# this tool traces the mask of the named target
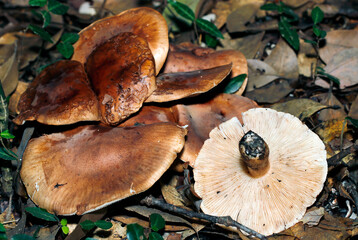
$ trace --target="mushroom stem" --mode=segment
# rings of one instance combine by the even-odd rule
[[[270,167],[268,158],[269,154],[269,150],[268,146],[264,140],[260,136],[254,132],[250,130],[242,137],[239,143],[239,149],[244,163],[247,168],[250,175],[255,178],[258,178],[266,174]]]

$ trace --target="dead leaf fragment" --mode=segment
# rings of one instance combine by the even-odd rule
[[[259,103],[274,103],[278,101],[287,95],[294,90],[290,85],[288,81],[283,79],[279,79],[272,82],[258,89],[256,89],[252,91],[245,92],[244,96],[249,98]]]
[[[298,77],[298,62],[296,54],[286,41],[281,38],[269,56],[265,59],[265,63],[266,63],[271,66],[277,71],[278,75],[284,78],[289,79],[297,79]]]
[[[318,208],[314,207],[309,210],[308,210],[301,220],[303,223],[308,225],[309,226],[314,226],[318,225],[325,212],[323,207]]]
[[[340,80],[340,84],[339,88],[342,89],[358,84],[358,48],[352,48],[346,49],[341,51],[334,56],[328,63],[327,61],[327,66],[324,68],[326,73],[328,73],[336,77]],[[320,86],[328,88],[330,83],[321,79],[317,79],[315,83]]]
[[[323,142],[327,144],[328,143],[335,138],[340,136],[342,132],[342,128],[344,128],[344,132],[347,132],[347,122],[344,120],[330,120],[320,124],[318,128],[317,128],[315,132],[319,135]]]
[[[264,86],[278,78],[279,78],[278,74],[275,69],[268,64],[260,60],[254,59],[249,59],[247,60],[248,64],[249,75],[249,80],[246,89],[246,91],[252,91],[256,89]]]
[[[18,45],[17,41],[15,41],[11,44],[0,45],[0,78],[3,90],[5,94],[5,96],[7,96],[14,91],[17,85],[18,81],[18,57],[17,59],[18,53]]]
[[[323,93],[315,95],[313,97],[318,99],[320,103],[328,106],[335,107],[335,109],[324,109],[319,112],[319,120],[324,121],[335,119],[340,119],[338,120],[344,119],[347,115],[344,110],[344,107],[342,103],[334,96],[332,92],[327,92],[329,93]]]
[[[324,105],[312,100],[308,99],[295,99],[287,102],[282,103],[278,103],[271,106],[271,108],[277,110],[277,111],[286,112],[291,114],[297,117],[302,120],[303,120],[309,117],[318,111],[328,107],[328,106]]]
[[[353,102],[349,111],[348,116],[352,117],[354,119],[358,119],[358,95]]]

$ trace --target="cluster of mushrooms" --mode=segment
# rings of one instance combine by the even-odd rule
[[[14,122],[19,125],[35,120],[43,124],[54,125],[75,125],[71,130],[42,136],[31,140],[24,153],[21,171],[21,177],[29,196],[38,206],[58,215],[84,214],[104,207],[112,203],[147,190],[158,180],[177,157],[194,168],[195,191],[202,199],[201,209],[206,213],[219,216],[229,215],[241,223],[263,234],[268,235],[281,231],[293,225],[300,219],[322,189],[327,173],[326,153],[323,142],[294,116],[269,109],[261,108],[253,101],[241,96],[245,88],[247,79],[236,94],[210,94],[202,101],[192,97],[207,92],[217,86],[229,75],[233,77],[247,72],[246,58],[239,52],[232,50],[216,51],[186,43],[169,47],[167,25],[161,14],[152,9],[143,7],[128,10],[118,15],[96,21],[80,32],[80,39],[74,46],[75,50],[72,60],[63,60],[49,66],[38,75],[21,97],[18,107],[19,113]]]

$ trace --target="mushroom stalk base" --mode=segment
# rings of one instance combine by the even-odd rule
[[[266,174],[270,167],[268,158],[269,154],[269,150],[268,146],[264,140],[260,136],[251,130],[245,134],[242,138],[239,143],[239,149],[244,163],[247,168],[249,173],[252,177],[257,178],[261,177]]]

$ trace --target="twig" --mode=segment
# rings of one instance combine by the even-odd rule
[[[230,216],[220,217],[209,215],[203,213],[199,213],[187,210],[183,208],[178,207],[171,204],[165,203],[164,201],[157,199],[153,198],[152,196],[148,196],[141,201],[141,203],[146,205],[149,206],[153,206],[179,214],[192,218],[196,218],[208,221],[212,223],[225,225],[226,226],[231,226],[236,227],[241,230],[247,233],[260,239],[265,239],[267,238],[263,235],[237,222],[233,220]]]
[[[341,151],[333,156],[327,160],[329,166],[337,166],[341,164],[346,164],[341,161],[341,160],[348,155],[355,152],[356,151],[358,151],[358,146],[357,144],[353,144],[353,145]]]

